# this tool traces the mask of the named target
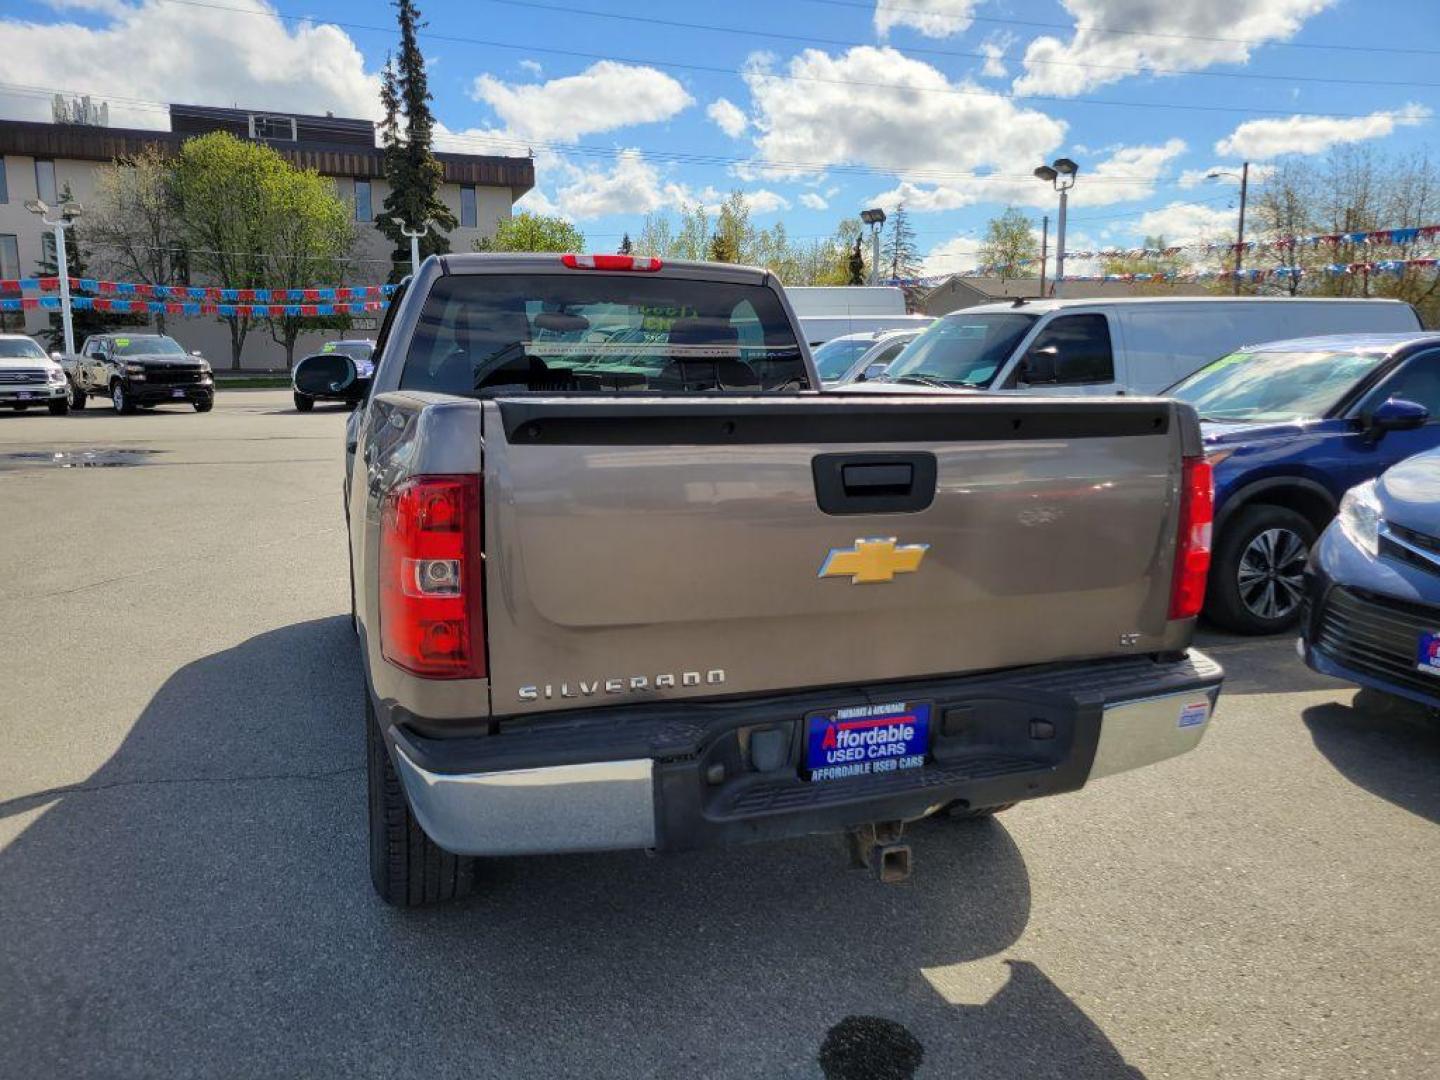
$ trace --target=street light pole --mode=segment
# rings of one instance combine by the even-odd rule
[[[418,271],[419,257],[419,240],[429,232],[429,221],[422,223],[418,231],[411,229],[404,220],[396,216],[389,219],[399,228],[403,235],[409,238],[410,246],[411,276],[414,276]]]
[[[886,218],[885,212],[881,208],[864,209],[860,215],[863,224],[871,226],[871,265],[869,277],[869,285],[873,286],[877,284],[880,255],[880,231]]]
[[[1074,185],[1079,166],[1072,160],[1067,158],[1058,158],[1049,166],[1042,165],[1034,170],[1034,175],[1043,181],[1051,183],[1059,195],[1059,208],[1057,226],[1056,268],[1054,280],[1057,289],[1064,279],[1065,241],[1068,199],[1068,192]]]
[[[1245,161],[1239,174],[1224,170],[1214,170],[1206,174],[1206,179],[1216,179],[1226,176],[1238,179],[1240,187],[1237,238],[1235,250],[1233,293],[1238,295],[1240,291],[1240,275],[1243,264],[1243,252],[1246,208],[1247,203],[1249,162]]]
[[[1234,295],[1238,295],[1240,291],[1240,272],[1242,265],[1247,195],[1248,189],[1248,161],[1242,163],[1240,190],[1235,269]]]
[[[44,224],[53,227],[55,242],[63,337],[66,356],[72,355],[75,351],[71,296],[68,281],[68,255],[66,245],[66,231],[72,220],[83,212],[83,206],[77,202],[67,202],[58,207],[60,217],[53,219],[47,216],[52,207],[40,200],[32,200],[25,203],[26,209],[39,216]]]
[[[1039,295],[1042,299],[1045,295],[1046,265],[1048,254],[1048,232],[1049,216],[1045,214],[1042,218],[1042,249],[1040,263],[1040,274]]]

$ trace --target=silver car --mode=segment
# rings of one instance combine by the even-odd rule
[[[832,339],[814,351],[813,357],[824,386],[837,386],[870,379],[882,373],[908,343],[914,340],[925,327],[907,329],[859,332]]]

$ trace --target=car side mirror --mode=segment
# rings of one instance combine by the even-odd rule
[[[202,353],[201,350],[195,349],[196,350],[191,350],[190,355],[197,357],[202,357]]]
[[[1017,374],[1017,381],[1032,385],[1041,385],[1054,384],[1057,380],[1056,368],[1059,356],[1059,347],[1051,345],[1031,349],[1021,362]]]
[[[59,361],[63,360],[64,356],[60,351],[54,351],[52,350],[49,355],[52,360]]]
[[[1426,406],[1404,398],[1392,397],[1377,406],[1365,419],[1364,428],[1370,438],[1377,441],[1389,432],[1418,429],[1429,421],[1430,413]]]
[[[302,394],[314,397],[321,397],[344,392],[354,384],[357,378],[357,370],[353,360],[343,353],[333,352],[315,354],[304,358],[297,364],[293,374],[294,388]]]

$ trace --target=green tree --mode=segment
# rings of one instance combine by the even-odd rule
[[[921,265],[914,231],[909,222],[909,217],[902,202],[895,210],[890,219],[888,233],[883,245],[883,263],[890,277],[901,281],[919,277]]]
[[[631,239],[627,231],[622,236],[622,241],[618,249],[618,254],[628,255],[633,253],[634,249]]]
[[[712,240],[710,261],[745,262],[755,261],[755,249],[756,233],[750,219],[749,207],[742,190],[733,190],[720,206],[717,214],[714,233],[719,246]],[[716,257],[716,251],[724,258]]]
[[[181,233],[171,160],[156,146],[148,145],[138,153],[102,167],[96,181],[96,193],[85,219],[88,237],[97,250],[94,262],[107,274],[118,280],[156,285],[183,285],[189,282],[189,263]],[[153,316],[158,333],[166,333],[165,315],[161,313]]]
[[[635,248],[641,254],[663,257],[673,257],[672,250],[674,241],[673,232],[669,215],[663,212],[658,214],[647,214],[643,220],[642,227]]]
[[[418,29],[425,25],[414,0],[394,0],[401,37],[398,61],[382,72],[381,103],[384,115],[380,127],[387,183],[390,189],[384,201],[385,216],[378,222],[381,231],[394,243],[392,281],[402,277],[409,262],[409,242],[395,218],[416,229],[428,222],[429,229],[419,242],[421,257],[450,252],[448,234],[459,222],[439,196],[444,172],[432,149],[435,122],[430,107],[431,95],[423,56],[418,45]]]
[[[846,259],[847,285],[857,286],[865,284],[865,266],[862,248],[863,242],[862,236],[857,235],[854,245]]]
[[[1038,269],[1039,245],[1034,235],[1032,220],[1018,208],[1008,207],[1002,214],[989,220],[985,234],[977,253],[980,265],[1003,279],[1022,276],[1033,276]]]
[[[296,289],[311,285],[336,286],[344,280],[348,257],[356,241],[351,205],[338,195],[334,182],[313,172],[288,168],[280,183],[276,183],[265,211],[271,218],[270,238],[265,249],[266,287]],[[268,319],[271,338],[285,349],[286,369],[293,368],[296,339],[305,329],[344,329],[350,324],[347,316],[315,317],[285,315]]]
[[[477,239],[472,246],[475,251],[502,252],[584,252],[586,244],[585,237],[575,226],[561,217],[541,215],[525,211],[499,222],[493,236]]]
[[[72,308],[72,327],[77,349],[86,336],[124,325],[132,326],[146,318],[96,311],[92,308]],[[74,278],[90,276],[88,269],[90,262],[87,249],[82,243],[82,219],[76,219],[64,230],[67,262],[67,276]],[[53,230],[43,233],[42,256],[37,265],[37,277],[58,276],[58,259],[56,255]],[[63,317],[58,311],[49,313],[46,327],[37,335],[44,339],[49,350],[58,351],[64,348]],[[74,201],[70,187],[66,182],[60,196],[60,204]]]

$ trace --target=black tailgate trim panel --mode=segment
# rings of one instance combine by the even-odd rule
[[[646,446],[1014,441],[1168,435],[1174,404],[1154,399],[1082,401],[1025,399],[993,396],[873,398],[869,395],[809,394],[735,400],[735,395],[697,395],[682,401],[671,397],[659,408],[640,393],[625,401],[599,401],[589,394],[577,398],[509,399],[498,402],[507,441],[513,445]]]

